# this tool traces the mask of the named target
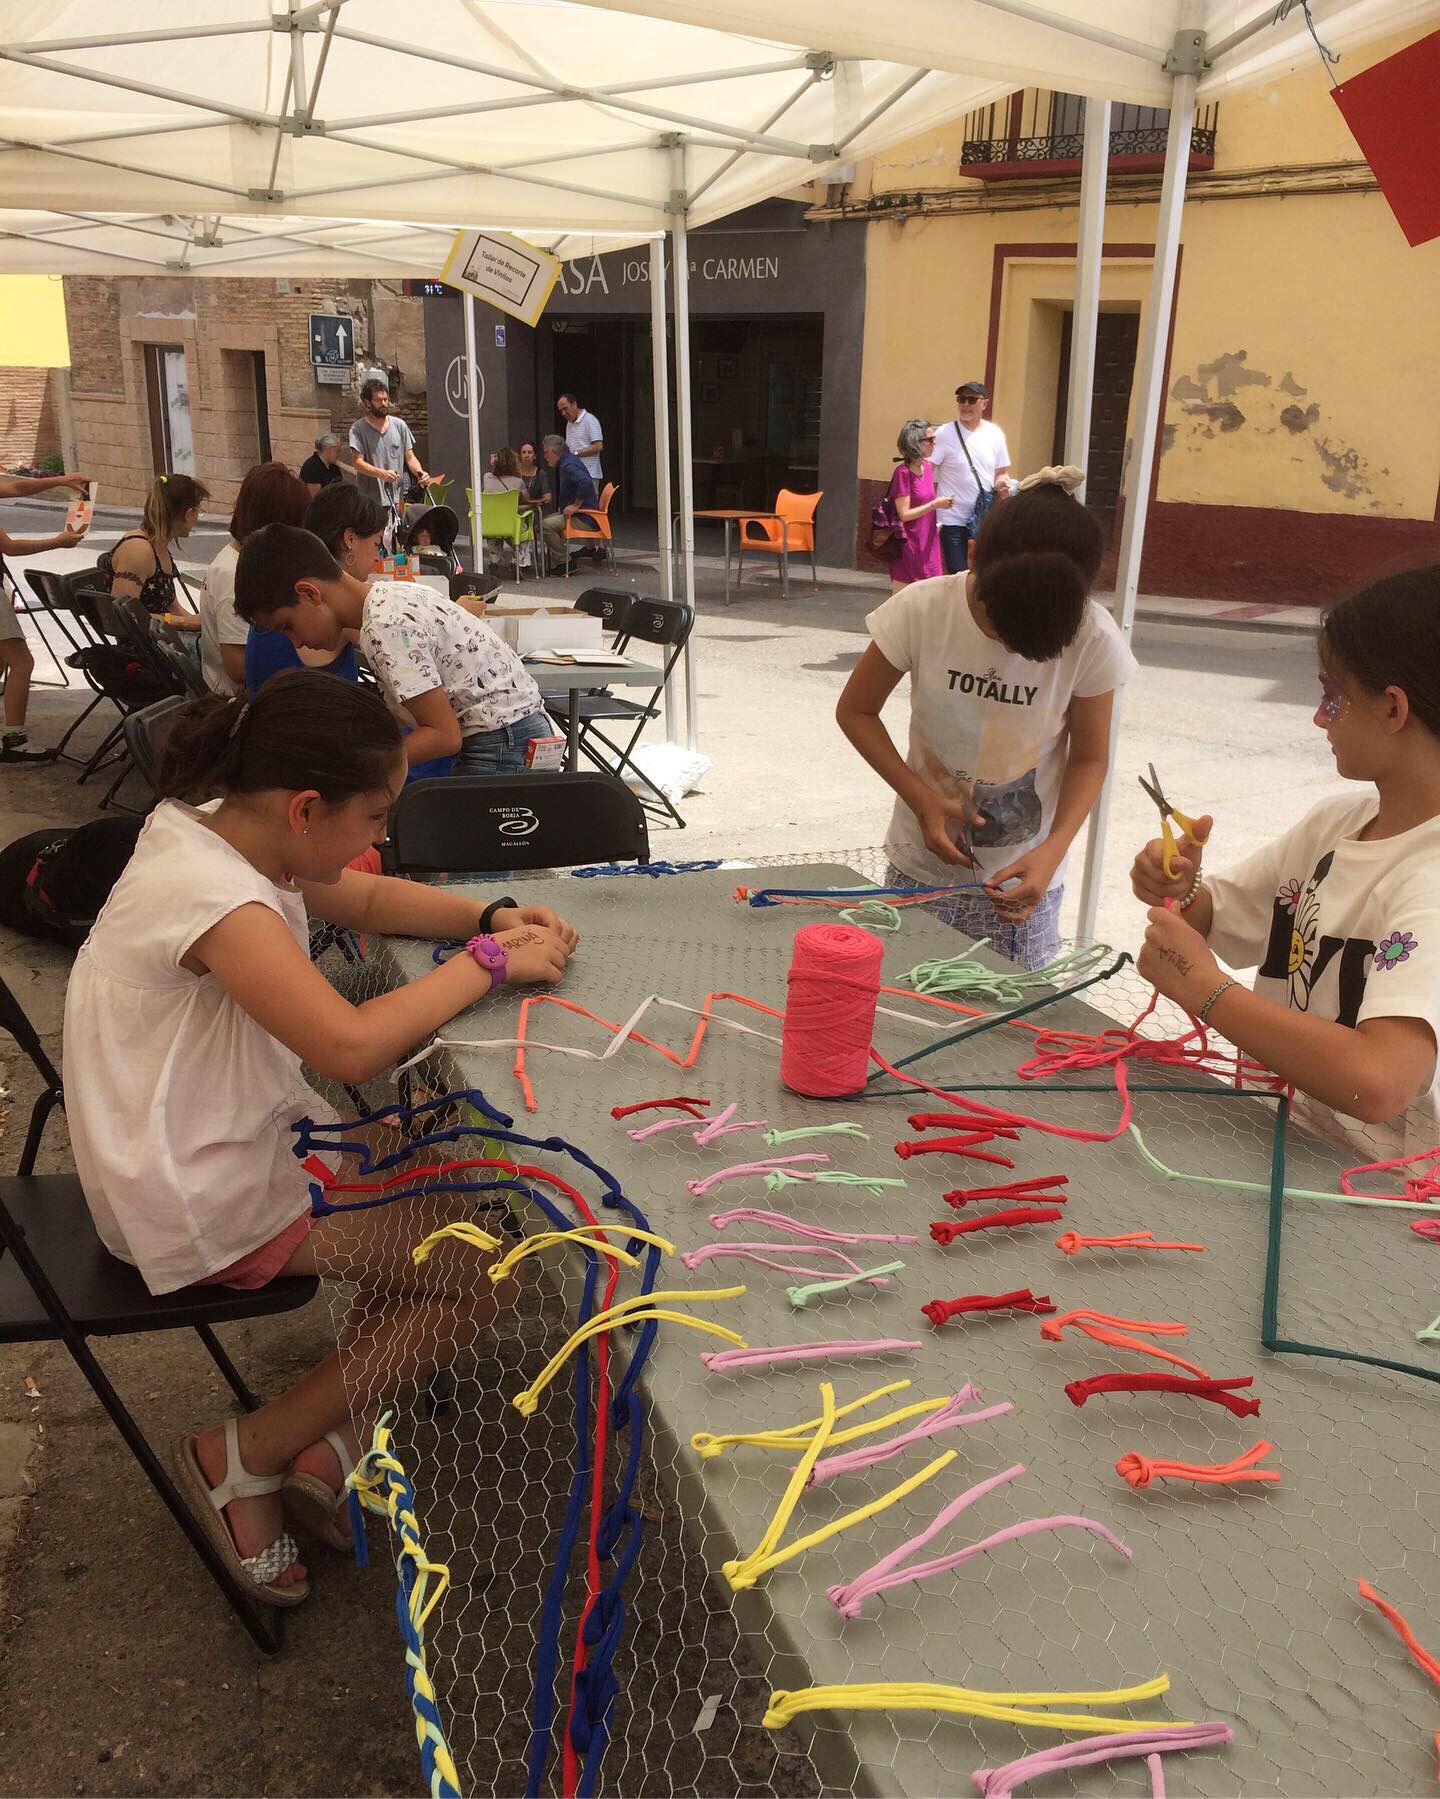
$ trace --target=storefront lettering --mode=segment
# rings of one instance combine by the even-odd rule
[[[570,263],[562,263],[558,281],[561,291],[570,296],[584,296],[596,287],[607,296],[610,291],[608,279],[600,257],[596,255],[590,258],[588,266],[581,261]]]
[[[758,283],[778,280],[780,275],[780,260],[778,256],[748,256],[708,257],[690,260],[689,273],[703,282],[743,282]],[[647,259],[631,258],[624,261],[620,270],[621,286],[648,285],[650,278],[650,265]],[[586,292],[586,287],[566,286],[565,292]]]

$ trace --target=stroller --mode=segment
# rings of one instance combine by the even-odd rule
[[[453,575],[464,572],[454,547],[460,531],[459,518],[449,506],[430,506],[410,520],[404,527],[401,544],[405,554],[418,553],[423,568],[428,572]]]

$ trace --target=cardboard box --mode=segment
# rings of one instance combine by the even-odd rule
[[[522,609],[498,608],[490,605],[484,614],[485,620],[521,657],[551,648],[584,649],[591,646],[598,651],[604,647],[600,618],[565,608],[530,607]]]

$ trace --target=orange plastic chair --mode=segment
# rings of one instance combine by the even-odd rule
[[[802,495],[783,489],[777,495],[773,513],[745,513],[739,520],[739,553],[736,580],[737,588],[743,575],[744,556],[747,549],[776,554],[779,559],[782,598],[788,598],[788,569],[790,554],[797,552],[809,552],[813,583],[818,586],[815,550],[815,518],[824,490]]]
[[[613,572],[615,564],[609,509],[618,488],[616,483],[606,483],[601,493],[598,509],[577,509],[566,522],[565,537],[566,561],[565,574],[569,574],[570,544],[588,542],[603,545],[609,566]]]

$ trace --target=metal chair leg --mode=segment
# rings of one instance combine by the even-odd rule
[[[68,1320],[62,1327],[63,1338],[77,1366],[115,1425],[125,1443],[257,1647],[267,1654],[276,1654],[283,1645],[282,1615],[267,1616],[248,1596],[198,1523],[83,1337]]]
[[[196,1332],[217,1367],[246,1411],[251,1412],[257,1411],[262,1403],[248,1386],[209,1325],[200,1324],[195,1326]]]

